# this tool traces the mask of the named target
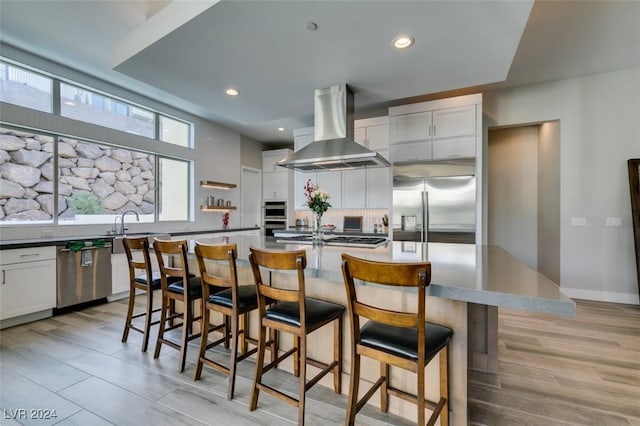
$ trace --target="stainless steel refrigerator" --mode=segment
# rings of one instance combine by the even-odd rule
[[[393,239],[398,241],[473,243],[475,239],[476,219],[475,221],[476,194],[475,162],[471,160],[459,160],[450,162],[426,163],[416,163],[393,166],[393,188],[392,227]]]

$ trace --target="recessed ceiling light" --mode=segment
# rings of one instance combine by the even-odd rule
[[[279,130],[277,131],[284,132],[285,129],[282,127],[280,127],[276,129]]]
[[[239,93],[238,89],[230,88],[226,90],[225,93],[230,96],[237,96]]]
[[[413,45],[415,41],[413,37],[409,35],[402,35],[393,39],[392,44],[395,47],[399,49],[403,49],[411,47]]]

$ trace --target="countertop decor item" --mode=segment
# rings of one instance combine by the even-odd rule
[[[222,219],[223,225],[223,229],[227,229],[228,228],[229,220],[229,212],[225,212],[223,215]]]
[[[314,244],[322,245],[324,230],[322,226],[322,216],[332,205],[327,201],[330,197],[329,194],[320,190],[317,185],[314,185],[309,178],[306,184],[304,190],[307,206],[312,210],[314,217],[314,225],[313,238]]]

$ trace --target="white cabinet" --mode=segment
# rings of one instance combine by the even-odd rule
[[[475,157],[477,141],[481,136],[481,106],[482,98],[480,94],[476,94],[416,104],[393,107],[389,109],[391,153],[391,162],[405,162],[433,160],[462,157]]]
[[[283,172],[263,173],[263,200],[288,200],[289,194],[291,175],[290,171]]]
[[[128,292],[130,288],[128,262],[125,253],[113,253],[111,256],[112,280],[112,295],[116,295],[124,292]]]
[[[389,120],[387,116],[380,117],[358,120],[354,122],[354,140],[357,142],[373,151],[387,150],[389,146]]]
[[[390,148],[391,161],[392,163],[401,162],[409,162],[431,160],[432,158],[432,141],[423,141],[400,143],[393,144]]]
[[[366,177],[369,170],[361,169],[342,171],[342,208],[362,208],[366,207]]]
[[[56,306],[56,247],[52,246],[40,247],[4,250],[0,254],[1,275],[0,294],[0,320],[6,319],[51,309]]]
[[[329,202],[333,208],[343,208],[342,201],[342,172],[338,171],[317,172],[317,185],[320,190],[330,195]]]
[[[263,200],[288,200],[293,182],[293,178],[292,171],[278,166],[277,162],[293,152],[289,149],[277,149],[279,150],[263,151],[262,155],[263,173]]]
[[[400,143],[416,141],[423,141],[431,138],[431,126],[432,114],[429,110],[428,112],[424,112],[405,114],[390,117],[390,143]]]

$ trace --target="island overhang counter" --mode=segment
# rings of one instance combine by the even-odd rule
[[[192,253],[195,242],[206,244],[233,243],[237,245],[239,277],[241,282],[252,282],[248,259],[249,247],[276,250],[305,250],[307,259],[305,274],[307,295],[346,305],[347,300],[341,269],[341,254],[345,253],[371,260],[391,262],[431,261],[432,275],[427,298],[427,319],[451,327],[454,331],[450,352],[450,424],[467,425],[467,368],[493,372],[497,371],[497,307],[505,307],[568,317],[575,316],[575,303],[563,294],[555,283],[523,264],[499,246],[483,245],[405,242],[391,242],[375,248],[320,246],[278,243],[271,237],[238,235],[222,238],[202,238],[188,241]],[[416,289],[380,288],[361,283],[357,289],[368,300],[382,300],[389,309],[412,309],[415,304]],[[330,358],[331,347],[325,343],[332,338],[319,330],[308,337],[308,344],[317,359]],[[350,324],[345,316],[343,335],[343,384],[347,384],[351,365]],[[436,361],[427,366],[427,398],[438,399],[439,375]],[[389,405],[390,411],[416,421],[415,405],[391,397]],[[410,391],[415,390],[415,375],[392,368],[391,382]],[[375,382],[379,369],[377,363],[363,359],[362,380]],[[328,387],[332,386],[330,377],[325,377],[321,383]],[[374,396],[369,403],[379,406],[379,398]],[[281,367],[292,372],[292,365],[284,363]],[[279,276],[280,281],[295,278],[291,276]],[[347,394],[349,386],[343,385],[342,392]],[[282,341],[281,348],[287,350],[286,343]]]

